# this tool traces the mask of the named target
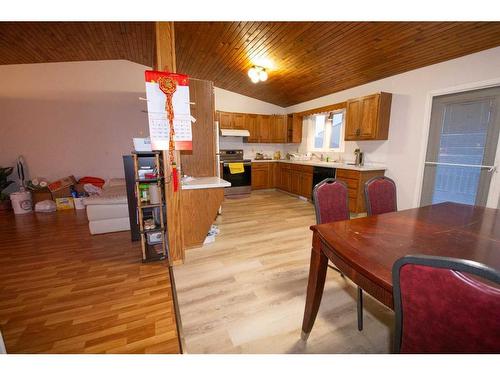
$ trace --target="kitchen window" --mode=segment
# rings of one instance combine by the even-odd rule
[[[312,141],[310,147],[312,151],[337,152],[343,152],[344,146],[344,111],[332,112],[328,114],[320,114],[312,116],[312,132],[311,137]]]

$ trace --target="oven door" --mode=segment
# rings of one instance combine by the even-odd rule
[[[251,162],[247,162],[243,163],[244,165],[244,173],[231,174],[228,162],[223,162],[223,179],[231,183],[231,188],[236,187],[244,187],[251,186]]]

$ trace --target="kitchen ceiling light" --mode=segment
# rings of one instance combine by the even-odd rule
[[[268,72],[267,74],[266,69],[260,66],[254,66],[248,70],[248,75],[253,83],[257,83],[260,81],[266,81],[268,77]]]

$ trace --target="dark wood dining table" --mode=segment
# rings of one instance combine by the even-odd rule
[[[311,256],[306,302],[302,328],[302,336],[305,340],[311,331],[321,302],[329,259],[347,277],[369,294],[386,306],[393,309],[392,267],[395,261],[403,256],[419,254],[467,259],[479,262],[498,270],[500,266],[500,210],[454,203],[447,202],[428,206],[349,220],[311,226],[313,233]]]

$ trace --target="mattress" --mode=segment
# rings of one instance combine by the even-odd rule
[[[128,206],[125,202],[125,204],[91,204],[86,206],[87,216],[88,220],[91,221],[111,219],[120,218],[127,218],[128,220],[129,214],[128,210]]]
[[[91,234],[97,234],[113,232],[130,230],[130,225],[128,216],[123,218],[117,218],[101,220],[89,221],[89,228]]]
[[[118,186],[113,186],[103,189],[101,196],[91,196],[84,199],[84,203],[86,206],[91,205],[102,205],[123,204],[127,205],[127,201],[126,186],[124,185],[116,185]]]

